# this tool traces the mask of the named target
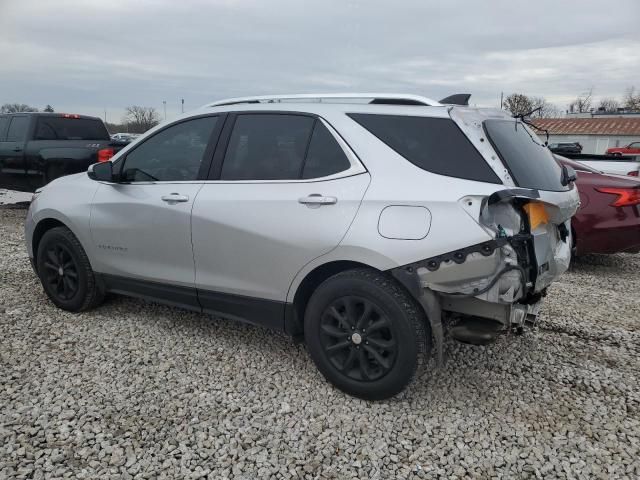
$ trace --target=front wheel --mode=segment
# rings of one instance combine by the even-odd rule
[[[98,286],[88,258],[81,244],[72,232],[67,227],[55,227],[45,233],[39,243],[36,259],[37,270],[45,292],[54,304],[60,308],[74,312],[78,312],[92,308],[102,302],[104,295]]]
[[[317,288],[310,300],[305,313],[305,339],[310,355],[318,368],[327,380],[348,394],[368,400],[377,400],[391,397],[402,391],[412,380],[420,366],[427,362],[430,336],[425,316],[419,305],[394,279],[374,270],[358,269],[340,273],[328,279]]]

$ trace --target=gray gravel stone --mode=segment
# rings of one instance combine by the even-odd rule
[[[31,268],[23,244],[24,207],[0,208],[0,478],[333,478],[640,478],[640,434],[640,255],[595,256],[583,258],[551,288],[537,328],[482,348],[448,342],[446,367],[428,372],[399,397],[383,402],[368,403],[347,396],[328,385],[316,370],[302,346],[267,330],[117,296],[95,311],[75,315],[56,309],[46,298]]]

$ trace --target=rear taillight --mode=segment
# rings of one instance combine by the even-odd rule
[[[639,175],[639,171],[637,170],[633,170],[635,171],[628,172],[627,175],[629,176],[633,176],[638,177]]]
[[[112,148],[104,148],[97,151],[98,158],[98,162],[105,162],[111,159],[114,155],[114,149]]]
[[[610,204],[611,206],[618,207],[636,205],[640,204],[640,188],[597,188],[596,190],[600,192],[610,194],[617,195],[618,197],[614,202]]]

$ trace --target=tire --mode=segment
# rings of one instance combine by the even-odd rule
[[[413,379],[420,367],[426,364],[430,349],[430,331],[425,314],[417,302],[393,279],[375,270],[362,268],[343,272],[331,277],[322,283],[313,294],[306,308],[304,323],[304,332],[306,344],[311,357],[322,374],[328,381],[346,393],[367,400],[387,399],[401,392]]]
[[[56,227],[46,231],[39,243],[36,259],[37,271],[46,294],[57,307],[73,312],[78,312],[90,309],[100,304],[104,298],[104,293],[98,286],[88,258],[80,243],[73,233],[67,227]]]

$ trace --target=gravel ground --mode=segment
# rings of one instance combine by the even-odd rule
[[[638,478],[640,474],[640,391],[639,387],[640,255],[586,257],[552,287],[538,328],[520,336],[505,337],[489,347],[473,347],[449,342],[447,365],[441,370],[424,374],[404,394],[389,401],[370,403],[346,396],[325,383],[306,354],[304,347],[266,330],[118,296],[91,313],[71,314],[56,309],[46,298],[30,267],[23,243],[22,225],[26,209],[0,207],[0,478],[380,478]]]
[[[30,201],[33,194],[31,193],[12,191],[4,189],[0,189],[0,205],[11,204],[22,202],[26,202]]]

